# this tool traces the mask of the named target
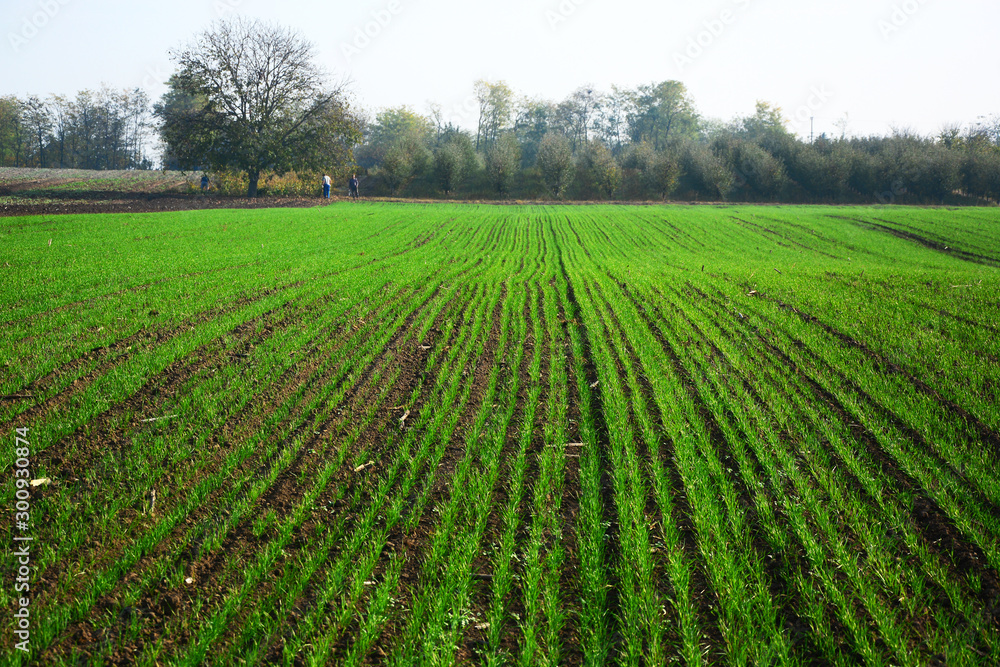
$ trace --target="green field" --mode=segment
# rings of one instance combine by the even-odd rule
[[[749,664],[996,665],[1000,656],[1000,209],[706,206],[624,207],[338,204],[316,209],[0,218],[0,406],[4,548],[0,661],[11,664],[572,665]],[[17,536],[30,536],[30,593],[15,594]],[[30,656],[14,649],[19,597],[30,594]],[[25,527],[15,522],[19,490],[31,516]],[[18,470],[52,483],[17,488]]]

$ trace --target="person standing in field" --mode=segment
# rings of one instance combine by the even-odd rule
[[[208,190],[209,184],[209,178],[207,174],[203,174],[200,184],[202,192]]]
[[[357,199],[359,195],[359,181],[355,173],[349,181],[349,192],[352,199]]]
[[[332,181],[329,175],[325,174],[323,176],[323,197],[329,200],[332,182]]]

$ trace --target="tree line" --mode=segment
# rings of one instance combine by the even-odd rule
[[[835,137],[823,135],[808,143],[790,132],[780,109],[759,101],[753,114],[724,122],[701,117],[683,82],[669,81],[602,92],[583,86],[560,102],[519,97],[505,82],[478,81],[474,87],[479,116],[475,132],[444,122],[437,106],[424,116],[405,106],[380,110],[365,120],[363,141],[354,154],[375,193],[400,196],[431,196],[651,200],[669,199],[727,201],[934,203],[1000,199],[1000,116],[968,126],[948,128],[935,137],[924,137],[902,129],[887,136]]]
[[[133,169],[152,169],[154,165],[149,153],[156,134],[152,122],[152,111],[148,94],[141,89],[117,90],[105,86],[96,91],[82,90],[73,98],[62,95],[20,97],[12,95],[0,97],[0,167],[18,167],[128,170]]]
[[[404,106],[364,112],[350,103],[345,84],[331,85],[317,64],[314,49],[299,33],[280,26],[236,17],[219,22],[170,54],[178,67],[161,99],[154,105],[142,89],[82,91],[75,97],[0,97],[0,166],[55,167],[95,169],[151,169],[147,150],[158,139],[163,168],[211,171],[220,176],[238,174],[249,196],[258,196],[260,179],[301,177],[310,183],[326,172],[341,180],[357,169],[367,194],[418,197],[613,200],[704,200],[719,201],[969,203],[1000,200],[1000,115],[963,127],[949,127],[933,138],[898,129],[887,136],[852,137],[823,135],[807,143],[789,131],[780,108],[759,101],[753,114],[725,122],[702,117],[683,82],[669,81],[603,91],[583,86],[561,101],[525,98],[501,80],[474,83],[474,130],[447,121],[439,104],[424,115]]]

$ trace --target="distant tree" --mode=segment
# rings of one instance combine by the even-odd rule
[[[520,147],[513,135],[509,134],[504,134],[495,140],[487,152],[485,163],[485,169],[491,185],[501,197],[508,196],[519,168],[520,158]]]
[[[607,199],[611,199],[622,183],[622,172],[610,150],[600,141],[592,140],[580,154],[580,164],[578,168],[585,191],[589,191]]]
[[[54,154],[52,159],[53,163],[60,168],[67,168],[72,162],[72,126],[73,107],[71,98],[61,95],[52,95],[49,100],[53,124],[50,149]]]
[[[476,171],[478,164],[478,157],[475,152],[474,145],[470,137],[464,132],[452,128],[443,133],[440,143],[434,153],[434,171],[438,186],[447,195],[459,189],[465,180]]]
[[[174,74],[167,82],[168,88],[154,108],[154,113],[159,119],[170,118],[180,126],[186,117],[193,123],[202,109],[208,105],[208,99],[205,95],[185,91]],[[210,144],[220,139],[219,136],[185,134],[181,132],[175,132],[168,143],[165,136],[161,134],[162,154],[161,158],[163,169],[180,170],[184,161],[187,169],[200,170],[209,167],[208,163],[193,161],[188,157],[201,153],[199,145],[205,143]]]
[[[880,186],[876,194],[883,203],[892,203],[899,198],[914,199],[925,195],[925,173],[931,163],[924,159],[924,153],[928,147],[927,142],[909,130],[894,130],[893,136],[880,138],[874,142],[879,173]],[[891,197],[885,194],[890,193]]]
[[[24,136],[25,132],[23,122],[23,102],[14,95],[0,97],[0,166],[11,166],[18,167],[22,165],[23,155]]]
[[[538,154],[542,140],[549,132],[553,131],[553,124],[555,116],[555,105],[548,101],[524,99],[518,104],[514,120],[513,131],[521,147],[522,157],[522,168],[527,168],[536,163]]]
[[[666,199],[673,191],[677,184],[681,171],[680,160],[675,151],[668,149],[653,152],[652,158],[647,164],[644,179],[648,189],[661,199]]]
[[[386,148],[377,167],[372,168],[369,173],[378,178],[387,189],[390,195],[396,195],[405,184],[411,179],[414,169],[413,164],[404,148],[397,143]]]
[[[913,194],[922,200],[943,203],[946,197],[953,195],[962,186],[962,159],[959,153],[933,141],[927,140],[919,147],[916,159],[916,170],[908,187]]]
[[[850,119],[849,115],[846,111],[838,120],[832,124],[841,131],[840,138],[842,141],[846,139],[850,125]]]
[[[219,21],[187,46],[171,54],[180,69],[171,80],[174,94],[196,103],[195,108],[173,113],[170,104],[157,105],[161,135],[165,144],[183,166],[208,165],[217,169],[235,169],[248,175],[248,197],[257,196],[259,178],[264,171],[315,170],[346,171],[352,161],[352,148],[360,138],[359,122],[350,111],[342,87],[329,88],[315,62],[314,48],[297,33],[275,25],[235,18]]]
[[[549,133],[542,138],[537,155],[537,165],[544,185],[554,197],[561,198],[564,194],[573,177],[574,165],[571,143],[563,134]]]
[[[574,91],[561,106],[563,107],[570,136],[574,137],[577,146],[587,146],[590,140],[592,131],[595,127],[596,114],[600,107],[602,95],[594,90],[593,86],[584,86]]]
[[[634,105],[629,123],[631,137],[634,142],[648,141],[655,150],[660,150],[676,139],[695,137],[698,127],[698,117],[685,85],[677,81],[666,81],[661,83],[640,86],[633,95]]]
[[[392,194],[398,194],[410,181],[427,173],[430,169],[433,158],[430,147],[434,143],[435,127],[431,119],[417,113],[405,106],[380,110],[373,122],[369,123],[364,132],[364,141],[354,153],[358,164],[380,178]]]
[[[980,146],[967,150],[962,159],[961,170],[962,187],[967,195],[1000,201],[1000,150],[995,148],[991,149]]]
[[[476,151],[487,152],[499,138],[504,131],[508,129],[512,121],[515,108],[515,97],[512,89],[504,81],[490,82],[486,80],[477,80],[474,85],[475,96],[479,105],[479,116],[476,140]]]
[[[366,136],[366,142],[375,145],[390,145],[403,138],[411,139],[428,146],[433,140],[435,129],[432,119],[417,113],[405,105],[398,107],[383,109],[376,114],[375,122],[369,127]]]
[[[708,145],[700,142],[689,141],[684,144],[681,154],[682,180],[682,188],[692,194],[712,199],[717,199],[727,200],[736,182],[735,176],[725,163],[716,156]]]
[[[858,140],[853,139],[838,143],[838,150],[847,168],[846,192],[853,199],[869,200],[874,197],[879,186],[878,164],[873,155],[860,147]]]
[[[734,187],[736,192],[744,198],[753,200],[774,199],[780,192],[785,182],[785,174],[783,164],[758,145],[739,134],[719,134],[712,142],[713,151],[734,175]]]
[[[655,153],[651,145],[647,142],[629,144],[620,158],[620,165],[622,169],[622,187],[625,198],[634,200],[647,199],[650,195],[647,185],[646,176],[649,166],[653,159]]]
[[[799,185],[802,191],[801,197],[809,201],[821,201],[840,200],[849,192],[850,162],[842,153],[832,151],[832,143],[818,137],[814,145],[796,141],[790,158],[785,161],[785,168],[790,179]]]
[[[415,163],[414,156],[416,152],[412,146],[407,146],[404,141],[399,141],[392,144],[384,154],[380,166],[372,173],[382,179],[391,194],[396,195],[418,172],[420,165]]]
[[[568,138],[574,155],[586,147],[581,126],[578,120],[578,110],[576,104],[569,98],[554,105],[550,130]]]
[[[759,141],[766,136],[781,135],[789,135],[781,108],[764,101],[757,101],[754,115],[740,119],[738,123],[744,134],[751,140]]]
[[[676,186],[681,172],[680,159],[675,151],[669,149],[657,151],[647,142],[629,145],[624,153],[621,161],[623,182],[627,197],[642,199],[650,197],[666,199]]]
[[[967,136],[983,140],[995,147],[1000,147],[1000,112],[987,117],[982,115],[974,125],[970,126]]]
[[[434,164],[435,176],[439,186],[446,196],[457,189],[465,176],[465,165],[460,147],[452,143],[448,143],[437,148],[434,153]]]
[[[634,92],[613,85],[610,93],[601,96],[598,107],[596,123],[603,141],[611,148],[613,153],[617,156],[625,149],[629,139],[629,118],[636,116],[636,96]]]
[[[444,110],[441,104],[434,102],[428,104],[428,118],[433,128],[434,137],[433,141],[435,148],[439,145],[443,135],[447,127],[450,123],[446,124],[444,118]]]
[[[47,166],[45,147],[48,143],[53,124],[51,110],[48,104],[39,97],[32,95],[25,101],[23,109],[23,121],[28,134],[31,138],[30,144],[34,153],[33,165],[43,168]]]

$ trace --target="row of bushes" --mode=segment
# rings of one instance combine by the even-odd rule
[[[261,176],[258,196],[293,197],[306,197],[319,196],[322,191],[322,173],[303,173],[289,172],[282,175],[268,173]],[[249,180],[246,172],[226,171],[209,172],[209,191],[214,194],[220,194],[226,196],[246,196]],[[188,182],[188,191],[193,193],[200,192],[200,180],[196,178]]]
[[[596,141],[572,154],[565,145],[552,150],[564,154],[546,162],[544,141],[534,164],[512,163],[491,151],[468,158],[459,178],[448,180],[455,152],[445,143],[400,177],[397,169],[390,178],[384,165],[367,170],[362,184],[369,195],[474,199],[505,197],[520,199],[561,198],[580,200],[656,200],[749,201],[859,203],[964,203],[1000,200],[1000,149],[995,146],[947,146],[938,141],[906,135],[832,141],[822,138],[809,145],[787,134],[771,134],[752,139],[735,133],[719,133],[710,140],[682,140],[658,152],[646,144],[633,144],[617,154]]]

